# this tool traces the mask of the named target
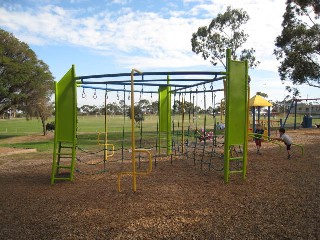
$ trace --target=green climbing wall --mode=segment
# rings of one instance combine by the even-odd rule
[[[60,81],[55,83],[55,130],[54,143],[53,158],[51,178],[51,184],[54,184],[56,180],[68,180],[72,181],[74,176],[74,171],[76,155],[76,138],[77,116],[77,98],[76,94],[75,73],[75,69],[74,64],[71,69],[66,73]],[[69,172],[67,176],[60,175],[60,169],[69,169]],[[69,161],[66,163],[61,161],[61,159],[66,159]]]
[[[247,61],[235,61],[231,60],[230,51],[228,51],[227,70],[226,93],[226,118],[225,123],[226,127],[225,132],[225,159],[224,170],[225,182],[228,182],[230,173],[241,172],[244,179],[246,174],[247,151],[248,113],[248,65]],[[230,155],[230,149],[233,145],[239,147],[239,146],[243,149],[242,156],[234,159]],[[242,161],[242,169],[239,171],[230,172],[230,160],[238,160]]]
[[[75,69],[73,65],[72,67],[63,77],[60,81],[56,83],[55,96],[55,123],[56,129],[55,133],[56,135],[57,141],[73,142],[76,135],[76,124],[77,114],[76,110],[77,108],[76,85],[74,80],[75,76]]]
[[[164,136],[166,140],[167,155],[171,153],[171,139],[172,141],[171,132],[171,87],[164,86],[160,86],[158,92],[159,90],[159,145],[161,145],[161,138],[162,140]],[[169,78],[168,76],[168,80],[169,82]]]

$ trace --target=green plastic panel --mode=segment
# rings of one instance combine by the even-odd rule
[[[162,132],[166,132],[171,129],[171,97],[170,90],[171,92],[171,87],[161,86],[159,88],[159,130]]]
[[[163,135],[165,132],[167,155],[171,154],[172,150],[171,141],[172,141],[171,128],[171,87],[169,86],[160,86],[158,92],[159,90],[159,143],[159,152],[160,154],[161,144],[161,140],[164,136]],[[168,75],[168,77],[168,84],[170,80]]]
[[[76,110],[77,108],[76,85],[74,80],[75,76],[75,70],[73,65],[72,67],[63,77],[56,85],[55,121],[56,129],[56,135],[57,141],[74,142],[75,137],[76,133],[76,124],[77,114]]]
[[[245,139],[245,135],[247,134],[246,128],[247,114],[247,110],[246,112],[248,102],[247,93],[246,75],[245,74],[246,70],[244,62],[230,61],[230,79],[228,83],[227,109],[228,118],[226,123],[229,145],[236,145],[243,144]]]
[[[225,131],[224,168],[224,176],[225,182],[228,182],[231,171],[230,170],[230,160],[231,162],[230,149],[234,146],[238,146],[243,147],[243,156],[241,157],[242,163],[242,169],[239,171],[233,171],[233,173],[237,172],[242,173],[243,180],[246,176],[247,152],[247,142],[248,120],[248,61],[235,61],[231,60],[231,53],[229,49],[227,52],[227,80],[225,85],[226,93],[226,109],[225,116],[226,114],[225,123],[226,126]]]

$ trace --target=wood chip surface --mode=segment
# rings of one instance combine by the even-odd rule
[[[59,182],[51,186],[50,181],[52,154],[34,153],[4,156],[0,157],[0,239],[7,239],[178,239],[320,239],[320,129],[299,129],[288,131],[293,140],[304,147],[303,157],[298,147],[293,147],[292,156],[288,161],[285,147],[280,151],[279,146],[265,142],[262,143],[261,155],[257,155],[253,141],[249,145],[247,179],[243,180],[239,175],[232,175],[228,184],[223,182],[223,171],[217,171],[222,161],[218,158],[213,159],[210,171],[207,163],[203,164],[201,170],[201,162],[182,157],[173,159],[172,165],[169,158],[157,158],[157,166],[150,175],[137,177],[137,193],[132,191],[132,176],[123,176],[121,182],[122,193],[117,191],[117,172],[130,170],[131,163],[111,162],[107,163],[107,173],[94,174],[99,167],[95,165],[90,174],[75,173],[75,182]],[[76,168],[86,169],[79,163]],[[142,171],[146,165],[141,164]]]

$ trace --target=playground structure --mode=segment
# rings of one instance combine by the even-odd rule
[[[272,105],[272,104],[262,97],[258,95],[254,95],[249,101],[249,106],[252,107],[253,118],[252,127],[252,132],[255,132],[255,125],[256,121],[255,116],[256,118],[255,110],[257,107],[258,111],[258,117],[257,122],[260,123],[260,113],[261,107],[268,107],[267,122],[267,124],[262,124],[264,129],[268,130],[267,131],[265,135],[270,136],[270,128],[271,124],[270,115],[270,108]]]
[[[301,122],[302,127],[307,128],[311,128],[312,126],[312,119],[320,119],[320,105],[318,105],[314,110],[312,106],[313,105],[311,105],[304,109],[298,109],[298,105],[299,101],[300,103],[304,101],[308,102],[309,101],[316,101],[320,100],[320,98],[306,98],[304,99],[292,99],[290,104],[291,105],[287,107],[287,114],[284,120],[281,124],[284,128],[285,126],[290,114],[291,114],[293,110],[294,118],[294,129],[298,128],[297,127],[297,114],[303,114],[304,116],[302,123]]]
[[[270,107],[273,105],[265,99],[258,95],[253,96],[249,101],[249,106],[252,107],[253,118],[252,127],[252,132],[248,132],[248,136],[254,139],[255,138],[261,138],[262,140],[279,146],[279,150],[281,151],[283,144],[280,143],[276,141],[271,140],[270,137],[270,133],[272,121],[270,119]],[[268,107],[267,116],[267,120],[261,120],[260,117],[260,113],[261,107]],[[263,135],[255,133],[255,125],[256,123],[260,123],[265,131]],[[292,143],[292,145],[297,147],[300,149],[301,155],[304,155],[304,149],[302,145],[294,143]],[[255,116],[255,108],[258,108],[258,118],[256,121]],[[281,120],[278,122],[280,123],[279,128],[281,125]]]
[[[121,191],[121,175],[132,175],[132,181],[133,191],[136,192],[136,175],[146,175],[152,172],[152,156],[151,149],[143,148],[136,148],[136,142],[134,120],[135,92],[157,93],[159,97],[159,122],[157,134],[159,145],[156,153],[161,153],[161,148],[165,147],[167,156],[171,155],[174,148],[181,147],[181,153],[185,152],[185,142],[184,115],[182,115],[181,132],[181,142],[173,147],[172,142],[171,105],[171,94],[179,94],[183,106],[186,94],[197,94],[202,91],[196,87],[203,86],[203,92],[225,91],[225,126],[223,159],[224,163],[224,181],[229,182],[230,174],[241,174],[243,179],[246,177],[248,118],[248,63],[244,61],[232,61],[229,49],[227,55],[227,72],[200,72],[192,71],[170,72],[142,72],[136,69],[132,69],[131,73],[106,74],[76,77],[74,65],[57,84],[56,82],[55,101],[56,106],[54,147],[51,180],[52,185],[58,180],[68,180],[73,181],[76,161],[77,141],[77,87],[89,88],[107,91],[121,91],[130,93],[131,105],[131,152],[132,171],[118,173],[118,190]],[[147,155],[149,165],[147,171],[136,171],[136,157],[137,153]],[[104,149],[104,161],[113,156],[114,146],[108,142],[107,131],[107,126],[105,126],[105,136],[103,145]],[[209,89],[204,86],[213,82],[224,80],[224,89]],[[233,162],[237,162],[238,167],[235,171]],[[123,86],[123,88],[115,88],[109,86]],[[150,89],[159,88],[155,90],[143,89],[144,86]],[[126,86],[130,86],[130,90],[126,90]],[[237,153],[236,148],[242,149]],[[59,171],[66,168],[64,173]],[[154,79],[155,75],[161,79]],[[162,144],[164,138],[166,144]],[[137,80],[138,76],[142,78]],[[90,79],[99,79],[94,81]]]

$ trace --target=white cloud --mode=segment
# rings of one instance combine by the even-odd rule
[[[87,48],[120,52],[124,54],[129,54],[134,51],[145,55],[138,57],[146,60],[150,58],[147,62],[156,61],[157,57],[161,62],[163,58],[172,59],[172,62],[192,62],[192,56],[190,40],[192,33],[196,31],[199,26],[208,25],[213,17],[219,12],[224,11],[228,5],[238,8],[243,7],[252,18],[245,28],[250,35],[247,45],[256,49],[257,58],[261,61],[261,69],[276,70],[276,61],[272,55],[275,37],[279,33],[284,4],[267,0],[256,1],[246,0],[239,2],[228,0],[221,2],[190,1],[185,0],[184,4],[195,3],[200,3],[188,11],[171,12],[172,16],[164,19],[160,14],[152,12],[134,12],[131,8],[122,9],[126,14],[102,13],[83,17],[77,15],[77,11],[66,10],[60,7],[49,5],[37,11],[11,11],[0,8],[1,19],[0,24],[20,36],[26,38],[29,44],[49,44],[62,42],[68,44],[87,47]],[[203,13],[201,18],[191,17],[185,17],[191,15],[196,16],[199,12]],[[112,2],[124,4],[128,1],[116,0]],[[185,57],[185,61],[181,60]]]
[[[250,35],[246,46],[256,50],[256,57],[261,63],[258,69],[271,71],[276,73],[278,63],[273,55],[275,37],[280,34],[282,18],[285,8],[285,1],[263,0],[244,0],[240,1],[228,0],[221,1],[187,0],[182,1],[185,6],[195,6],[189,9],[182,8],[177,11],[167,11],[164,15],[160,12],[135,11],[123,5],[131,1],[123,0],[113,0],[122,8],[111,11],[102,10],[98,13],[96,8],[94,13],[76,8],[68,9],[53,5],[49,5],[36,9],[25,9],[21,6],[9,7],[0,7],[0,26],[9,31],[14,33],[17,37],[31,45],[60,44],[84,47],[97,53],[112,57],[119,65],[127,67],[140,65],[144,68],[197,67],[209,67],[210,65],[191,51],[191,35],[201,26],[208,25],[212,19],[219,13],[223,13],[230,4],[234,8],[242,8],[247,11],[251,19],[245,27],[246,32]],[[262,78],[257,81],[258,85],[253,87],[258,89],[262,87],[261,82],[266,81]],[[278,79],[274,79],[272,82],[282,84]]]
[[[118,4],[125,5],[129,2],[131,2],[131,0],[111,0],[112,2],[113,3]]]
[[[209,69],[212,65],[208,62],[204,62],[203,59],[198,56],[194,55],[190,56],[187,59],[185,55],[178,51],[174,51],[169,53],[164,54],[160,52],[151,57],[139,56],[133,56],[127,57],[129,56],[123,55],[119,56],[118,60],[118,64],[123,67],[129,69],[136,67],[138,67],[145,70],[148,69],[172,68],[194,68],[207,66]]]

